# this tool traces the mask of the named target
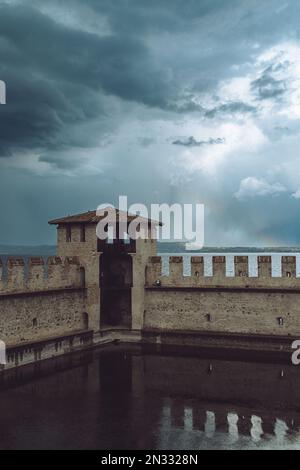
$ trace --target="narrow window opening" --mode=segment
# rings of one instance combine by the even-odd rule
[[[86,243],[86,234],[85,225],[83,225],[81,226],[80,237],[80,241],[84,243],[85,241]]]
[[[279,326],[283,326],[284,322],[284,321],[283,317],[279,317],[277,318],[278,324]]]
[[[37,318],[34,318],[32,321],[32,326],[35,327],[37,326]]]
[[[211,314],[206,314],[205,316],[207,321],[210,322],[211,322]]]
[[[80,270],[80,283],[82,288],[85,288],[86,284],[85,272],[85,268],[83,267],[81,267]]]
[[[71,227],[69,224],[66,228],[66,242],[69,243],[70,243],[72,239],[72,234]]]
[[[85,330],[89,328],[89,318],[88,313],[84,312],[82,315],[83,325],[83,327]]]
[[[291,278],[292,276],[291,272],[286,272],[286,277]]]

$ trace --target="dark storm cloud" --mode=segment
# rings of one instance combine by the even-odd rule
[[[128,36],[116,35],[101,37],[97,35],[65,27],[55,22],[33,9],[19,6],[15,8],[6,6],[2,6],[0,10],[0,25],[1,35],[11,42],[18,51],[18,57],[22,56],[22,63],[17,65],[24,65],[28,69],[40,72],[57,81],[61,80],[98,90],[102,88],[105,92],[113,94],[125,99],[134,100],[150,104],[154,104],[161,100],[164,96],[167,83],[161,71],[155,68],[144,44],[136,38],[132,39]],[[23,29],[25,23],[28,29],[25,36]]]
[[[290,159],[297,154],[297,145],[292,142],[287,150],[287,138],[292,136],[296,140],[298,129],[292,130],[293,134],[276,140],[284,146],[273,154],[264,138],[266,129],[271,129],[268,136],[272,144],[276,137],[275,125],[292,128],[283,118],[265,123],[259,108],[271,104],[265,100],[280,102],[285,95],[285,82],[278,78],[288,65],[282,61],[265,65],[261,74],[257,74],[257,58],[271,46],[299,40],[300,1],[284,4],[279,0],[67,0],[23,0],[0,4],[0,78],[7,82],[7,105],[0,107],[0,156],[12,156],[1,160],[0,178],[2,226],[2,242],[44,242],[49,233],[46,221],[59,215],[91,209],[103,201],[116,203],[116,194],[127,194],[132,201],[151,202],[183,202],[187,194],[191,195],[191,202],[203,201],[209,209],[208,238],[215,244],[224,242],[224,234],[239,231],[253,240],[268,232],[268,226],[281,237],[280,224],[289,225],[289,239],[295,231],[298,207],[297,201],[286,195],[271,201],[257,202],[255,198],[245,206],[232,196],[242,180],[253,174],[260,178],[273,169],[272,162],[279,168],[283,154]],[[205,134],[226,136],[226,146],[219,145],[216,160],[208,158],[204,161],[193,160],[193,148],[221,144],[220,139],[198,140],[194,137],[177,139],[176,147],[171,146],[168,136],[191,135],[196,126],[207,128]],[[256,104],[245,93],[220,96],[219,86],[234,77],[254,77],[251,90]],[[27,156],[36,152],[40,157],[39,163],[24,169],[15,155]],[[174,164],[184,183],[173,184],[169,162]],[[190,159],[181,166],[183,151],[190,146]],[[92,176],[82,162],[91,162]],[[102,172],[102,159],[109,164]],[[248,130],[253,139],[243,139]],[[47,169],[40,178],[40,166]],[[257,141],[262,141],[265,145],[262,150]],[[200,173],[209,169],[213,174]],[[186,185],[186,172],[190,180]]]
[[[208,140],[198,141],[192,136],[188,137],[190,138],[183,139],[179,139],[172,142],[173,145],[176,145],[188,147],[200,147],[210,145],[217,145],[226,143],[224,138],[219,138],[215,139],[211,138]]]
[[[102,37],[81,31],[63,27],[46,16],[29,7],[4,5],[0,6],[0,75],[7,85],[7,105],[0,108],[0,144],[1,156],[8,156],[12,150],[20,148],[40,148],[55,149],[67,146],[90,146],[90,139],[86,136],[78,143],[77,133],[72,133],[70,127],[105,114],[101,100],[101,93],[114,95],[124,100],[135,101],[151,106],[162,106],[168,94],[167,80],[163,72],[154,66],[147,50],[141,41],[129,37],[117,36]]]
[[[112,32],[104,36],[87,32],[79,26],[71,28],[46,13],[42,14],[38,9],[49,4],[61,7],[61,2],[52,1],[43,3],[33,1],[21,4],[2,4],[0,8],[0,77],[7,82],[8,106],[0,108],[0,156],[6,156],[19,149],[45,149],[49,152],[67,147],[89,147],[95,144],[95,132],[91,130],[81,136],[78,125],[103,117],[98,135],[109,125],[113,128],[113,122],[108,124],[111,112],[103,102],[103,95],[113,95],[124,101],[140,103],[151,107],[182,114],[197,112],[209,119],[240,113],[255,113],[255,108],[241,102],[221,103],[210,110],[190,97],[186,99],[186,88],[196,91],[207,91],[213,88],[223,76],[228,76],[229,64],[246,60],[250,49],[236,38],[243,35],[242,24],[254,23],[251,8],[259,4],[255,1],[250,1],[250,7],[243,9],[244,1],[228,0],[225,5],[224,0],[187,0],[184,4],[179,0],[167,1],[121,0],[87,0],[83,8],[90,8],[96,22],[101,17],[106,18]],[[188,50],[179,49],[162,58],[159,51],[154,52],[151,40],[147,40],[147,35],[169,32],[174,37],[188,31],[190,35],[190,46]],[[252,84],[261,98],[283,94],[282,84],[264,77]],[[218,26],[230,5],[233,21],[225,29]],[[215,20],[213,31],[199,28],[199,21],[205,20],[209,16]],[[69,6],[79,17],[84,14],[81,2],[71,0]],[[221,47],[213,46],[225,33],[226,37]],[[278,21],[278,16],[268,11],[274,20]],[[268,0],[261,10],[266,11]],[[207,55],[207,45],[210,51]]]
[[[162,0],[130,0],[87,0],[87,2],[94,10],[106,15],[113,29],[128,34],[135,34],[153,32],[167,31],[171,32],[186,31],[187,24],[193,24],[196,20],[214,12],[228,8],[232,8],[238,5],[239,0],[206,0],[174,0],[170,1]]]

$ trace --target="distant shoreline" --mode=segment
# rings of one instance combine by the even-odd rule
[[[237,247],[213,247],[211,246],[200,249],[192,250],[185,248],[185,243],[180,243],[158,242],[158,252],[161,253],[208,253],[271,253],[300,253],[300,247],[291,246],[275,247],[247,247],[243,246]]]
[[[15,245],[0,245],[0,256],[10,256],[8,255],[15,256],[54,256],[56,253],[56,246],[48,245],[25,246]]]
[[[185,250],[185,243],[171,242],[158,242],[157,252],[162,254],[167,253],[184,253],[188,254],[199,253],[242,253],[300,253],[300,247],[292,247],[288,246],[280,247],[207,247],[197,250]],[[43,257],[56,255],[56,246],[52,245],[38,245],[32,246],[10,245],[0,245],[0,256],[41,256]]]

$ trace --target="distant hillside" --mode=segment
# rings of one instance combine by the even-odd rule
[[[6,255],[17,256],[15,255],[24,256],[54,256],[56,253],[56,246],[46,245],[28,246],[6,245],[0,245],[0,255],[8,256]]]
[[[185,242],[158,242],[158,253],[194,253],[192,252],[200,253],[300,253],[300,247],[236,247],[205,247],[199,250],[187,250]]]
[[[158,242],[158,253],[273,253],[300,253],[300,247],[205,247],[200,250],[185,250],[185,243],[181,242]],[[0,245],[0,255],[7,256],[40,256],[44,257],[56,255],[56,246],[46,245],[27,246],[11,245]]]

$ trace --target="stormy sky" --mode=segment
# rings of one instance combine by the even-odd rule
[[[0,243],[19,244],[51,243],[55,242],[55,230],[47,226],[48,219],[93,209],[104,202],[117,204],[118,195],[127,195],[130,203],[205,203],[205,245],[296,245],[300,241],[300,2],[293,0],[45,0],[0,1],[0,77],[7,85],[7,105],[0,105],[0,206],[1,220]]]

